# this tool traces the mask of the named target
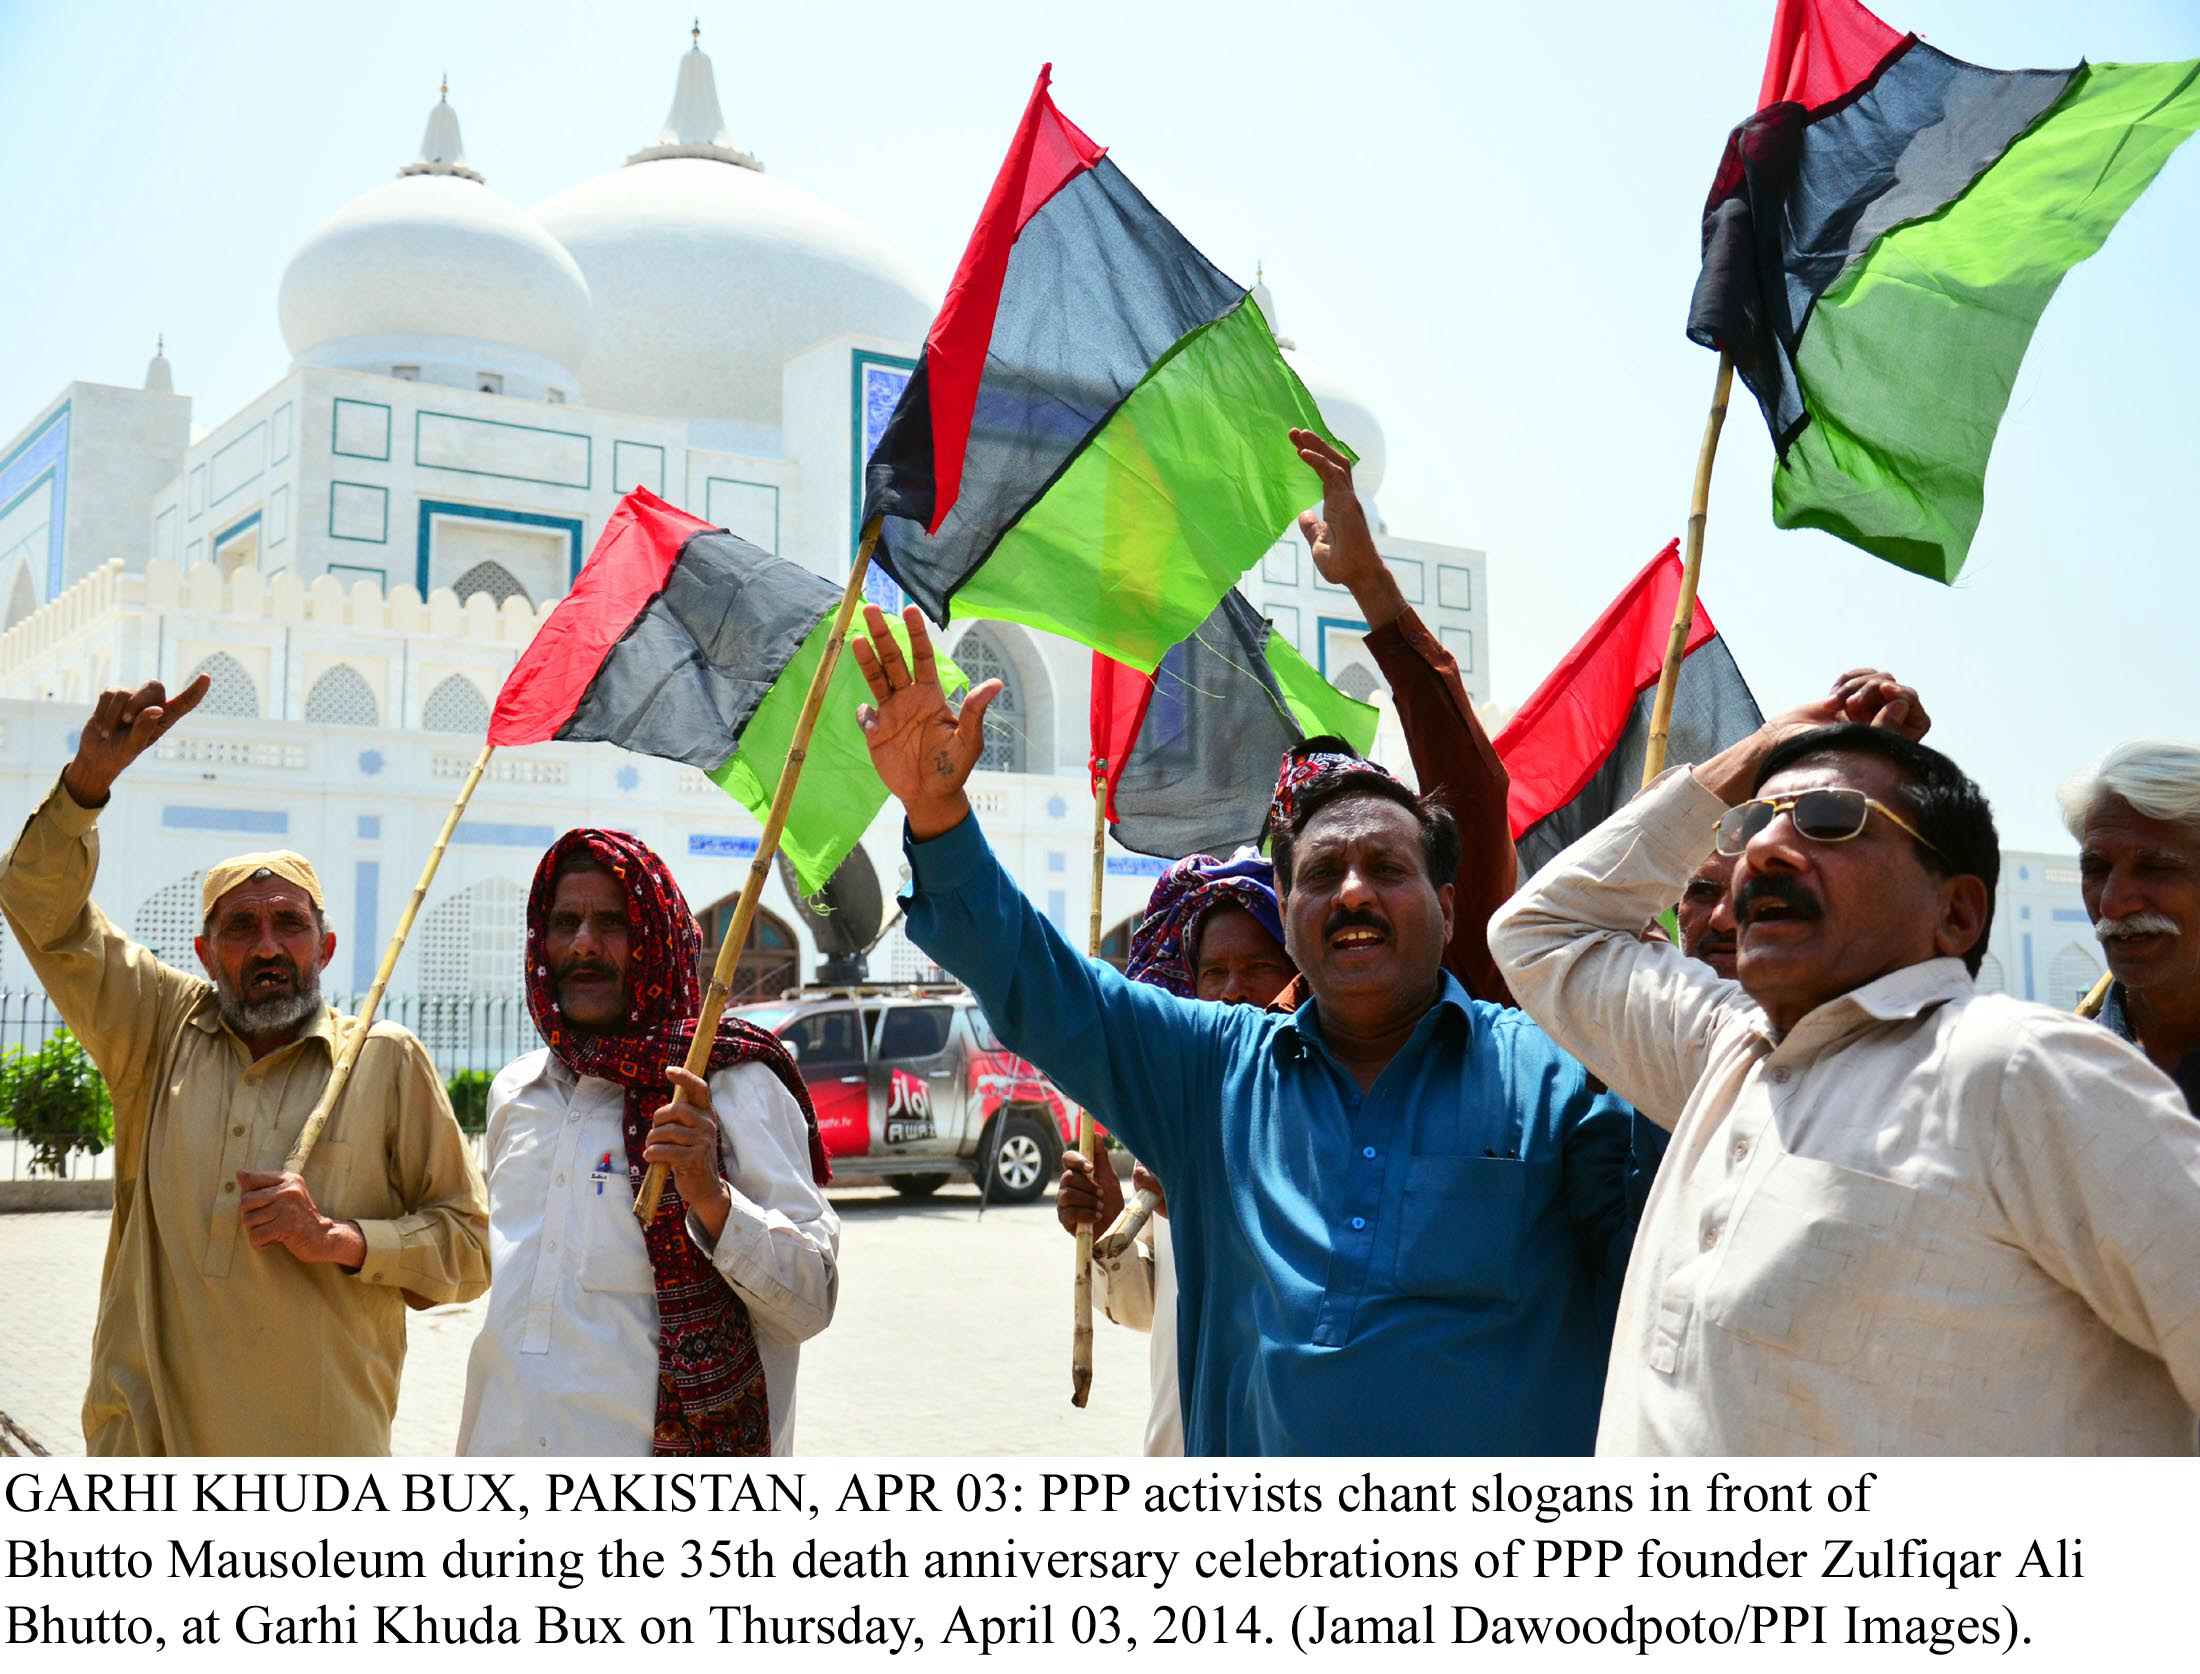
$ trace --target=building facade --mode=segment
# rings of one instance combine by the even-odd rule
[[[837,582],[853,557],[863,465],[910,373],[937,297],[861,223],[764,170],[725,133],[709,59],[698,46],[682,57],[665,126],[621,166],[522,210],[467,161],[454,108],[438,101],[415,159],[314,228],[281,275],[277,304],[293,364],[243,408],[201,428],[163,351],[137,390],[74,382],[0,449],[0,794],[18,819],[43,797],[103,686],[214,677],[208,702],[130,774],[104,821],[100,904],[167,959],[190,966],[199,876],[238,849],[295,846],[320,866],[341,946],[326,985],[339,994],[365,989],[519,650],[570,583],[617,500],[637,485]],[[581,823],[629,828],[666,854],[706,920],[736,893],[756,847],[757,821],[691,769],[594,745],[547,745],[499,754],[455,837],[393,980],[392,994],[517,996],[520,913],[533,864],[557,831]],[[1041,908],[1075,934],[1087,914],[1093,826],[1086,774],[1089,652],[1009,623],[956,622],[945,642],[972,678],[1004,678],[974,796],[995,846]],[[1246,595],[1335,683],[1354,696],[1380,695],[1348,594],[1321,581],[1294,529],[1244,579]],[[1480,700],[1488,697],[1485,555],[1391,536],[1383,550]],[[816,950],[776,878],[744,973],[761,989],[810,972]],[[1362,494],[1375,505],[1384,466],[1381,426],[1346,385],[1288,348],[1335,429],[1360,452]],[[1118,933],[1136,916],[1161,862],[1109,849],[1103,914]],[[863,844],[891,894],[902,873],[898,819],[888,813]],[[922,975],[921,955],[891,930],[871,962],[878,978]],[[0,989],[31,983],[19,950],[0,944]],[[874,598],[900,603],[889,577],[873,575]]]

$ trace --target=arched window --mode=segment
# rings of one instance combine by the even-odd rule
[[[310,724],[374,727],[380,724],[378,705],[367,681],[351,665],[337,664],[324,671],[314,682],[306,698],[304,720]]]
[[[131,937],[165,964],[194,973],[200,969],[192,944],[203,928],[201,894],[205,873],[198,869],[160,888],[138,908],[132,922]]]
[[[799,945],[793,929],[769,910],[758,907],[739,957],[729,996],[734,1003],[777,996],[786,989],[798,986],[801,982]],[[702,937],[701,976],[707,982],[739,896],[729,895],[697,914]]]
[[[261,711],[256,685],[241,664],[226,653],[216,652],[201,661],[186,679],[186,686],[203,674],[212,676],[211,688],[199,707],[203,715],[236,718],[257,718]]]
[[[453,592],[462,603],[477,593],[487,593],[500,608],[508,597],[517,595],[530,605],[535,602],[515,576],[502,565],[493,561],[481,561],[469,568],[452,583]]]
[[[1998,957],[1990,952],[1983,956],[1980,970],[1974,981],[1976,990],[1981,993],[2006,993],[2007,988],[2004,970]]]
[[[423,727],[426,731],[480,736],[486,734],[490,718],[490,706],[476,685],[464,675],[453,674],[438,683],[428,696],[423,712]]]
[[[13,626],[34,612],[38,606],[35,586],[32,580],[29,565],[18,566],[15,573],[4,617],[0,617],[0,630]]]
[[[464,1068],[496,1070],[536,1042],[524,999],[525,891],[507,879],[488,878],[456,892],[424,916],[419,929],[420,965],[416,1015],[409,1020],[444,1073]]]
[[[2102,970],[2098,959],[2083,945],[2073,941],[2056,954],[2049,966],[2046,991],[2040,997],[2045,1003],[2059,1007],[2072,1007],[2087,995]]]
[[[1099,957],[1121,970],[1127,966],[1132,938],[1143,917],[1143,913],[1134,913],[1105,933],[1100,944]]]
[[[1355,662],[1342,671],[1334,684],[1338,690],[1346,696],[1360,702],[1368,702],[1376,689],[1378,682],[1362,663]]]
[[[1012,772],[1025,771],[1027,734],[1024,696],[1018,671],[998,639],[984,626],[974,627],[957,641],[951,653],[954,661],[968,676],[973,687],[989,679],[1000,679],[1004,688],[984,715],[985,744],[976,766],[981,769]]]

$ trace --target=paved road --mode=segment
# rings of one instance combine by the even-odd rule
[[[1055,1221],[1051,1200],[1023,1208],[992,1207],[978,1220],[976,1188],[957,1184],[918,1204],[880,1188],[833,1192],[843,1223],[841,1292],[835,1324],[803,1350],[796,1447],[812,1454],[1121,1454],[1139,1450],[1147,1404],[1146,1337],[1098,1322],[1092,1402],[1082,1413],[1068,1404],[1069,1242]],[[52,1454],[81,1453],[80,1408],[108,1217],[102,1212],[0,1215],[0,1270],[8,1279],[0,1310],[0,1414]],[[414,1313],[392,1447],[401,1455],[446,1455],[453,1447],[462,1403],[465,1361],[484,1303]]]

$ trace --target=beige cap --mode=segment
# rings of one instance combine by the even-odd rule
[[[245,854],[227,859],[209,868],[205,875],[202,891],[202,918],[209,916],[222,896],[264,871],[293,884],[305,891],[315,908],[325,910],[325,900],[319,879],[311,863],[295,851],[279,850]]]

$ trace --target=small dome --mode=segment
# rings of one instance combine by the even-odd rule
[[[836,333],[862,333],[917,343],[929,328],[934,304],[913,269],[856,220],[805,191],[773,178],[727,141],[709,58],[697,47],[683,57],[672,111],[656,143],[635,153],[628,165],[574,186],[536,206],[535,215],[578,262],[592,295],[592,338],[580,378],[591,406],[741,426],[758,443],[780,425],[784,363]]]
[[[1284,334],[1272,293],[1262,273],[1257,275],[1252,297],[1273,332],[1285,359],[1312,395],[1332,433],[1347,444],[1360,459],[1354,471],[1354,485],[1361,498],[1372,503],[1380,489],[1388,459],[1383,430],[1372,409],[1337,376],[1299,351],[1294,339]]]
[[[428,381],[468,385],[475,372],[495,372],[510,393],[541,395],[553,387],[573,397],[588,346],[590,305],[587,285],[571,256],[528,215],[489,188],[465,160],[456,114],[445,100],[430,115],[420,154],[398,177],[357,197],[315,228],[294,254],[281,280],[280,313],[285,340],[298,362],[389,372],[403,364]]]

